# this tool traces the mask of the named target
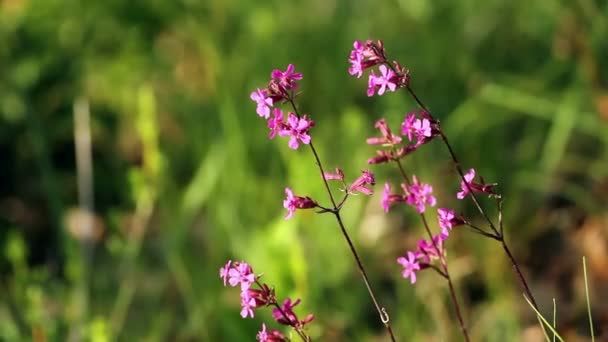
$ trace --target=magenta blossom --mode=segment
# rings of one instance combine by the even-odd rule
[[[295,72],[295,68],[293,64],[289,64],[284,72],[280,70],[276,69],[272,71],[271,76],[274,79],[278,82],[278,84],[286,90],[289,90],[297,88],[297,81],[302,80],[302,74],[298,72],[298,73]]]
[[[391,91],[395,91],[397,87],[397,82],[396,84],[398,78],[394,72],[389,68],[385,65],[380,65],[379,68],[381,75],[377,76],[372,72],[369,77],[368,82],[368,90],[367,92],[368,96],[372,96],[376,90],[378,95],[383,95],[387,89]]]
[[[273,105],[273,99],[267,96],[268,91],[265,89],[258,89],[251,93],[250,97],[253,101],[257,103],[257,107],[256,111],[259,116],[267,119],[270,115],[270,109]]]
[[[489,194],[490,196],[495,195],[493,189],[497,184],[485,184],[482,177],[482,184],[473,182],[473,180],[475,177],[475,170],[471,168],[464,176],[464,180],[461,183],[461,191],[457,193],[457,199],[464,199],[469,192],[469,189],[474,192],[477,192]]]
[[[407,203],[415,207],[419,213],[425,213],[425,205],[435,206],[436,200],[432,193],[433,190],[431,185],[420,183],[417,178],[413,175],[412,184],[407,187],[408,196],[407,197]]]
[[[402,276],[406,279],[409,278],[413,285],[416,281],[416,271],[420,269],[420,265],[416,259],[416,255],[410,251],[407,252],[407,258],[403,257],[398,257],[397,262],[403,266]]]
[[[324,172],[324,176],[325,180],[338,180],[343,181],[344,179],[344,175],[343,171],[339,168],[336,168],[336,173],[334,173]]]
[[[415,254],[418,259],[425,264],[429,264],[433,259],[439,259],[443,252],[443,240],[440,235],[435,235],[437,236],[433,236],[432,240],[428,241],[424,239],[419,240],[417,248]]]
[[[375,123],[374,127],[378,129],[381,133],[383,137],[373,137],[367,139],[367,144],[373,144],[394,145],[399,144],[402,140],[402,138],[392,133],[385,120],[386,119],[380,119]]]
[[[274,108],[273,111],[273,117],[268,120],[268,126],[270,130],[269,137],[269,139],[273,139],[276,135],[278,133],[286,127],[286,123],[285,125],[284,120],[283,112],[282,110],[278,108]]]
[[[353,48],[349,55],[349,63],[351,64],[348,71],[350,75],[360,78],[364,70],[380,63],[385,59],[376,52],[382,50],[380,42],[376,44],[372,41],[368,41],[364,44],[357,40],[353,44]]]
[[[280,324],[287,325],[295,327],[302,327],[306,324],[310,322],[314,319],[314,315],[310,314],[301,321],[292,309],[302,301],[299,299],[292,303],[291,299],[287,298],[283,303],[281,310],[273,309],[272,314],[273,318]]]
[[[459,225],[464,224],[464,220],[460,217],[456,217],[455,212],[451,210],[443,208],[438,208],[437,212],[438,214],[438,219],[441,230],[441,236],[443,240],[447,239],[452,228]]]
[[[353,182],[349,188],[349,192],[353,193],[355,192],[359,192],[366,195],[371,195],[374,191],[364,186],[369,185],[375,185],[375,178],[373,174],[368,170],[363,170],[362,175]]]
[[[240,313],[243,318],[245,318],[249,315],[252,319],[254,316],[254,312],[253,310],[256,306],[256,302],[254,298],[249,296],[249,295],[248,291],[242,291],[241,294],[241,303],[242,309]]]
[[[230,271],[232,261],[230,260],[228,260],[224,267],[220,268],[220,276],[223,280],[224,286],[226,286],[226,284],[229,274],[229,269]]]
[[[228,282],[230,286],[234,287],[240,284],[242,291],[246,291],[251,285],[255,280],[255,276],[250,265],[244,262],[234,262],[231,267],[228,271]]]
[[[309,128],[314,126],[314,122],[312,120],[308,120],[307,116],[305,115],[299,118],[294,114],[290,112],[288,115],[288,120],[285,126],[279,132],[279,136],[290,136],[289,147],[296,150],[299,146],[298,140],[305,144],[309,144],[311,140],[308,130]]]
[[[393,194],[391,194],[391,189],[389,183],[385,183],[384,189],[382,197],[382,206],[385,212],[389,212],[390,206],[394,203],[401,202],[405,202],[407,201],[407,197],[403,195]]]
[[[285,219],[291,218],[295,212],[296,209],[305,209],[314,208],[318,206],[316,202],[309,197],[294,196],[292,190],[289,188],[285,188],[286,198],[283,202],[283,207],[288,210],[287,216],[286,214]]]
[[[280,332],[276,330],[266,330],[266,326],[263,322],[262,330],[257,333],[256,337],[257,341],[262,342],[285,342],[289,340]]]

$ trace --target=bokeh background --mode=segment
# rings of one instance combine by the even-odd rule
[[[607,339],[608,311],[608,4],[600,0],[484,1],[446,1],[404,0],[386,1],[314,0],[310,1],[186,0],[107,1],[1,0],[0,5],[0,287],[0,341],[120,340],[253,341],[263,321],[276,328],[267,310],[260,310],[254,319],[241,319],[238,289],[223,288],[217,272],[227,259],[248,261],[280,295],[302,298],[298,313],[317,315],[308,332],[319,341],[387,341],[346,245],[331,216],[302,212],[285,222],[282,204],[284,186],[323,202],[327,199],[309,150],[291,151],[285,139],[268,140],[266,124],[256,114],[248,93],[266,84],[271,70],[292,63],[304,74],[299,106],[317,122],[312,134],[326,167],[342,167],[350,180],[358,176],[375,149],[364,144],[378,118],[385,117],[394,128],[415,105],[403,91],[369,99],[365,94],[366,80],[349,78],[347,58],[354,39],[384,39],[389,55],[411,69],[413,87],[440,119],[465,168],[474,167],[504,194],[507,238],[526,272],[543,312],[551,319],[555,297],[559,329],[568,341],[588,340],[581,258],[586,255],[596,333]],[[415,287],[401,277],[395,259],[413,247],[424,230],[409,208],[398,208],[384,215],[377,195],[351,197],[343,210],[346,224],[401,341],[444,341],[461,339],[444,284],[434,273],[422,272]],[[499,244],[464,230],[456,230],[448,242],[450,265],[474,341],[542,341],[542,336]],[[443,145],[434,141],[406,160],[407,170],[434,184],[440,205],[454,208],[481,222],[473,207],[454,198],[459,184]],[[374,165],[378,183],[398,179],[394,168]],[[493,214],[493,202],[484,202]]]

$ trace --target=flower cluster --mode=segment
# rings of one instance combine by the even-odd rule
[[[390,161],[396,161],[415,151],[422,145],[427,143],[435,137],[440,135],[439,123],[429,115],[424,109],[418,113],[415,112],[407,113],[401,125],[401,136],[394,134],[388,126],[385,119],[381,119],[376,122],[374,126],[380,131],[381,137],[371,137],[366,140],[367,144],[374,145],[380,145],[388,149],[375,151],[377,155],[367,160],[368,164],[375,164],[386,163]],[[409,143],[405,143],[403,137],[407,137]]]
[[[314,122],[305,115],[301,116],[293,112],[287,112],[287,118],[285,118],[285,113],[279,108],[274,107],[277,103],[293,101],[294,95],[293,91],[298,87],[297,81],[302,80],[302,73],[295,72],[295,68],[292,64],[288,64],[286,71],[276,69],[271,72],[271,79],[266,88],[262,89],[259,88],[252,92],[250,97],[257,105],[256,111],[259,116],[267,119],[268,128],[270,129],[269,138],[272,139],[277,135],[284,137],[290,137],[288,146],[293,149],[297,149],[301,143],[305,144],[309,144],[311,140],[309,133],[309,129],[314,126]]]
[[[420,213],[424,213],[427,206],[436,206],[436,199],[432,194],[433,189],[431,185],[422,183],[413,175],[411,184],[408,185],[404,184],[400,184],[404,194],[392,194],[391,191],[390,185],[386,182],[382,198],[382,206],[385,212],[388,212],[391,205],[400,202],[404,202],[414,207]]]
[[[409,72],[402,67],[395,60],[391,65],[387,60],[382,41],[373,42],[369,40],[364,44],[359,41],[355,41],[349,57],[349,62],[351,65],[349,68],[349,74],[360,78],[365,70],[378,65],[379,74],[377,75],[374,70],[371,70],[368,80],[367,96],[372,96],[375,94],[382,95],[388,90],[393,92],[398,88],[407,87],[409,79]]]
[[[292,190],[289,188],[285,188],[286,198],[283,202],[283,207],[288,210],[285,220],[291,218],[297,209],[308,209],[318,207],[318,204],[314,200],[307,196],[305,197],[298,196],[294,196]]]
[[[220,278],[223,280],[224,286],[229,285],[233,287],[240,285],[241,291],[241,315],[243,318],[254,317],[254,309],[260,307],[273,305],[276,307],[272,312],[272,316],[277,323],[293,327],[300,333],[303,327],[314,319],[314,315],[310,314],[303,319],[299,319],[293,310],[294,307],[300,303],[300,298],[293,302],[289,297],[279,307],[274,291],[271,287],[264,283],[259,282],[260,276],[255,275],[250,265],[245,262],[232,262],[230,259],[219,271]],[[258,341],[267,342],[277,342],[290,341],[282,333],[276,330],[267,330],[264,323],[262,329],[257,335]],[[252,287],[253,283],[259,287],[255,289]]]

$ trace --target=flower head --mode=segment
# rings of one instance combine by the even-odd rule
[[[224,286],[226,286],[226,283],[229,275],[229,271],[231,266],[232,261],[230,260],[228,260],[224,267],[220,268],[220,276],[223,280]]]
[[[271,77],[277,81],[280,86],[287,90],[295,89],[298,86],[296,81],[301,80],[303,78],[301,73],[295,71],[295,67],[293,64],[289,64],[284,72],[280,70],[276,69],[271,72]]]
[[[393,203],[402,202],[406,202],[407,200],[407,196],[403,195],[395,194],[391,194],[391,190],[390,185],[389,183],[385,183],[384,190],[382,196],[382,206],[385,212],[389,211],[390,207]]]
[[[242,309],[240,314],[244,318],[248,317],[249,315],[252,319],[254,316],[254,312],[253,310],[256,306],[256,302],[254,298],[249,296],[249,292],[247,291],[242,291],[241,294],[241,303]]]
[[[437,212],[439,224],[441,231],[440,237],[441,236],[443,240],[447,239],[452,228],[465,222],[462,218],[456,216],[454,211],[444,208],[438,208]]]
[[[278,133],[282,130],[286,128],[286,124],[284,122],[283,112],[282,110],[278,108],[274,108],[273,111],[273,117],[268,120],[268,126],[270,130],[269,137],[269,139],[273,139],[276,135]]]
[[[293,302],[289,297],[282,303],[281,310],[273,309],[272,314],[273,318],[280,324],[292,326],[296,326],[301,327],[310,322],[314,319],[314,315],[310,314],[304,319],[300,320],[293,310],[293,308],[301,302],[300,298]]]
[[[242,291],[246,291],[255,280],[255,275],[252,270],[251,266],[245,262],[234,262],[231,267],[228,271],[228,282],[230,286],[234,287],[240,284]]]
[[[408,277],[413,285],[416,281],[416,271],[420,270],[420,265],[416,259],[416,255],[413,252],[409,251],[407,253],[407,257],[398,257],[397,262],[403,266],[402,275],[406,280]]]
[[[294,114],[295,113],[288,113],[288,117],[286,125],[279,131],[279,136],[290,136],[289,147],[296,150],[299,146],[299,142],[306,144],[310,144],[311,138],[308,131],[310,127],[314,127],[314,122],[308,119],[306,115],[299,117]]]
[[[419,213],[424,213],[426,205],[433,206],[436,204],[436,198],[432,194],[433,189],[430,185],[419,182],[417,178],[413,175],[412,184],[407,187],[408,196],[407,197],[407,203],[415,207]]]
[[[250,98],[257,103],[257,107],[256,111],[258,115],[267,119],[270,115],[270,109],[273,105],[273,99],[267,96],[268,93],[267,89],[259,89],[259,88],[250,94]]]
[[[343,171],[339,168],[336,168],[336,173],[324,172],[324,176],[325,180],[338,180],[343,181],[344,179],[344,175]]]
[[[295,212],[296,209],[307,209],[316,207],[319,205],[309,197],[294,196],[292,190],[289,188],[285,188],[286,198],[283,202],[283,207],[288,210],[285,220],[291,218]]]
[[[491,196],[496,196],[493,189],[497,184],[488,184],[484,183],[482,177],[482,183],[477,183],[473,181],[475,177],[475,170],[471,168],[464,176],[464,180],[461,181],[461,191],[457,193],[457,199],[464,199],[470,191],[482,193],[485,193]]]
[[[399,144],[402,140],[402,138],[392,133],[385,120],[386,119],[380,119],[375,123],[374,127],[378,129],[382,135],[382,137],[373,137],[367,139],[367,144],[373,144],[394,145]]]
[[[358,192],[362,193],[366,195],[370,195],[374,192],[370,189],[365,187],[367,185],[375,185],[375,178],[373,174],[368,170],[363,170],[362,175],[353,182],[349,188],[349,192]]]
[[[263,322],[262,330],[257,333],[256,337],[257,341],[262,342],[283,342],[288,341],[284,335],[278,331],[276,330],[266,330],[266,326]]]

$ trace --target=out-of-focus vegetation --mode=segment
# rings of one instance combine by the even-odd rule
[[[238,290],[223,288],[217,272],[226,259],[247,260],[283,296],[303,298],[298,312],[316,314],[309,333],[318,341],[387,340],[340,232],[330,216],[299,211],[293,220],[283,221],[284,186],[322,201],[326,198],[311,155],[305,150],[293,152],[282,139],[268,141],[266,124],[256,114],[248,93],[266,83],[271,70],[292,63],[304,74],[300,107],[317,121],[312,135],[327,167],[341,166],[352,180],[375,151],[364,143],[378,117],[386,117],[394,128],[415,105],[403,92],[368,99],[365,94],[366,81],[347,76],[347,58],[353,39],[383,39],[389,54],[411,69],[413,87],[439,117],[465,167],[476,167],[486,180],[499,182],[504,195],[507,237],[528,275],[546,317],[552,317],[552,296],[557,298],[558,323],[565,339],[576,341],[588,335],[579,256],[587,254],[596,327],[605,334],[608,323],[608,123],[608,5],[602,0],[480,1],[261,1],[189,0],[106,1],[4,0],[0,2],[0,182],[0,340],[166,340],[251,341],[264,320],[275,328],[268,311],[246,321],[239,316]],[[344,210],[345,220],[401,341],[456,340],[460,337],[445,287],[433,273],[423,273],[415,287],[401,278],[395,260],[422,235],[420,224],[407,208],[384,216],[378,196],[350,198]],[[462,230],[455,232],[448,243],[451,267],[474,341],[533,341],[539,330],[499,244]],[[433,184],[440,204],[475,215],[475,211],[454,198],[459,184],[443,146],[432,142],[406,161],[407,168]],[[94,211],[84,211],[78,193],[78,174],[75,153],[74,107],[78,101],[90,110]],[[388,167],[374,167],[379,182],[397,175]],[[92,222],[92,232],[86,240],[82,222]]]

